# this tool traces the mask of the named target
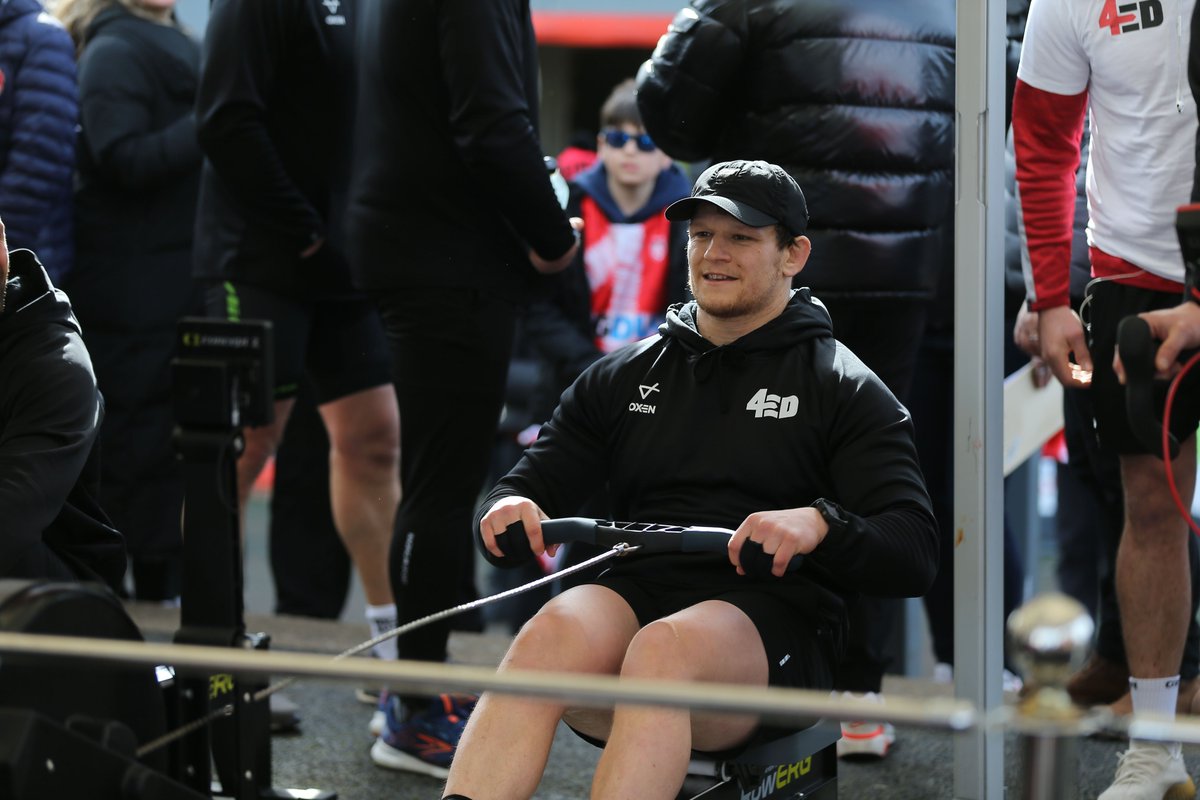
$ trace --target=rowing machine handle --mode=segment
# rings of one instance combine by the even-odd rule
[[[1155,344],[1148,323],[1138,316],[1127,316],[1118,325],[1118,350],[1126,375],[1126,410],[1129,424],[1132,432],[1142,445],[1148,448],[1150,452],[1161,455],[1162,422],[1156,415],[1154,406]],[[1172,460],[1179,454],[1179,441],[1174,435],[1168,433],[1168,449]]]
[[[575,542],[608,548],[622,542],[638,546],[643,553],[690,552],[725,553],[734,531],[726,528],[686,527],[663,531],[621,527],[621,523],[577,517],[542,520],[541,526],[545,546]],[[522,521],[515,521],[496,537],[496,543],[504,554],[504,560],[496,563],[502,566],[514,566],[534,558]],[[743,569],[749,577],[760,579],[771,576],[773,556],[766,554],[758,542],[748,540],[743,543],[740,556]],[[787,571],[791,572],[800,568],[805,557],[799,553],[790,560]]]

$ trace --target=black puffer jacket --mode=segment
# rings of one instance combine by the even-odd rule
[[[942,261],[952,258],[955,0],[693,0],[675,19],[639,76],[638,102],[647,129],[665,152],[681,160],[759,158],[780,164],[798,180],[809,200],[813,253],[801,279],[823,298],[840,295],[928,297],[933,293]]]

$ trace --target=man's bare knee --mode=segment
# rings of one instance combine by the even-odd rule
[[[548,606],[529,619],[518,633],[503,661],[502,668],[525,669],[562,669],[576,671],[592,671],[600,666],[590,664],[586,636],[582,629],[582,623],[575,615],[557,610],[552,606]]]
[[[331,448],[335,456],[355,470],[366,474],[395,469],[399,456],[399,431],[395,415],[387,408],[358,395],[354,395],[322,408],[322,415],[329,433]]]
[[[690,656],[690,643],[686,632],[675,620],[661,619],[650,623],[639,631],[630,644],[621,667],[621,676],[626,677],[653,677],[686,680],[694,676],[688,666],[694,661]]]
[[[575,613],[575,609],[556,606],[553,601],[522,626],[504,659],[503,667],[515,669],[559,669],[575,672],[616,674],[624,653],[624,646],[611,641],[597,628],[589,627],[588,621]]]
[[[331,436],[331,445],[334,455],[346,463],[352,465],[356,472],[362,472],[368,474],[394,470],[398,462],[399,454],[398,436],[386,425],[381,425],[371,428],[364,428],[349,434],[344,433],[337,436]]]

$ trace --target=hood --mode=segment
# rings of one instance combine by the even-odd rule
[[[692,184],[681,168],[674,164],[659,174],[650,198],[642,208],[629,215],[624,214],[618,207],[608,187],[606,170],[602,162],[598,161],[575,177],[575,183],[599,205],[611,222],[618,223],[638,223],[663,210],[667,205],[690,194]]]
[[[665,321],[659,328],[659,334],[679,342],[691,355],[702,356],[717,350],[735,350],[747,355],[760,352],[789,348],[802,341],[833,336],[831,319],[824,305],[812,296],[808,288],[792,290],[788,304],[780,315],[765,324],[727,345],[717,346],[700,335],[696,323],[697,306],[695,300],[672,305],[668,310]]]
[[[133,13],[118,3],[114,3],[97,14],[88,27],[85,36],[85,43],[92,41],[102,30],[107,29],[106,33],[119,32],[124,35],[138,37],[137,41],[144,43],[153,42],[167,31],[172,31],[179,26],[174,23],[161,23]]]
[[[44,325],[49,320],[61,321],[80,332],[80,327],[74,316],[67,296],[60,290],[54,288],[46,271],[32,251],[20,249],[9,252],[10,261],[4,308],[0,315],[0,338],[28,325]]]
[[[103,28],[123,19],[137,19],[131,13],[118,4],[113,4],[98,13],[88,26],[85,36],[85,41],[90,41]]]
[[[696,301],[673,305],[668,309],[666,321],[658,328],[668,347],[682,347],[698,383],[718,380],[721,413],[729,412],[731,393],[735,382],[728,373],[738,373],[748,358],[775,351],[789,349],[805,341],[833,338],[831,319],[824,305],[812,296],[808,287],[793,291],[786,307],[779,316],[727,345],[719,346],[702,337],[696,325]]]
[[[0,25],[6,24],[14,19],[31,14],[47,13],[47,17],[51,17],[38,0],[0,0]]]

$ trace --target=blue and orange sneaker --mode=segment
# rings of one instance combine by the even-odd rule
[[[450,764],[470,713],[478,700],[477,696],[442,694],[432,700],[425,710],[405,714],[399,696],[391,695],[387,699],[383,732],[372,746],[371,757],[374,763],[385,768],[415,772],[441,779],[448,777]]]

